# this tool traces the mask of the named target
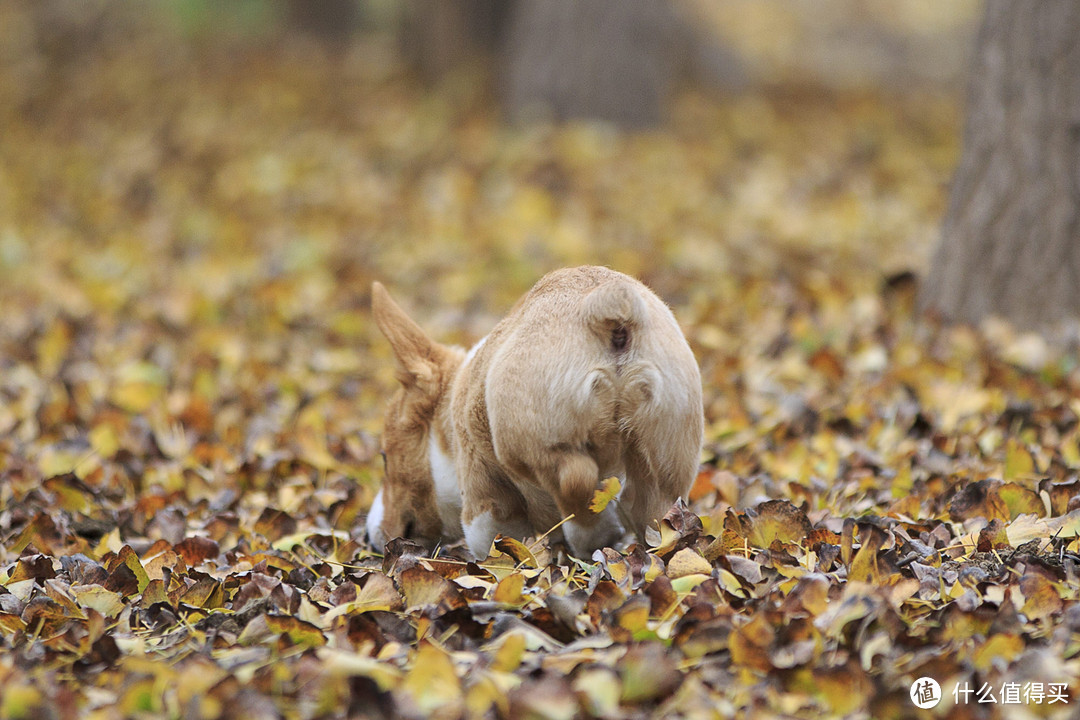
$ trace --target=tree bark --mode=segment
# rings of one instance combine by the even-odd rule
[[[509,16],[518,4],[512,0],[412,0],[404,4],[404,23],[401,36],[403,52],[427,82],[438,82],[449,71],[475,57],[491,56],[501,48]]]
[[[360,7],[357,0],[288,0],[286,7],[286,22],[290,29],[303,32],[328,42],[341,44],[345,43],[357,26],[360,15]]]
[[[1080,80],[1080,3],[1045,0],[990,0],[977,42],[961,159],[953,180],[942,236],[920,298],[922,308],[953,321],[976,323],[990,315],[1002,316],[1021,329],[1057,335],[1080,316]]]
[[[585,117],[609,121],[624,126],[645,126],[658,123],[663,117],[669,93],[685,63],[687,49],[691,37],[669,3],[652,0],[528,0],[519,4],[511,19],[505,56],[507,64],[504,79],[504,104],[512,119],[538,115],[561,119]]]

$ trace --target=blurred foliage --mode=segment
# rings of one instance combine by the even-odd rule
[[[914,324],[910,297],[943,208],[943,189],[956,158],[959,111],[954,97],[924,91],[884,95],[788,85],[722,99],[684,93],[666,130],[626,135],[600,125],[504,127],[468,71],[426,95],[399,66],[392,39],[375,35],[334,51],[290,35],[259,42],[206,34],[194,41],[150,16],[123,14],[107,3],[85,53],[55,53],[60,30],[15,1],[0,9],[0,716],[117,717],[539,716],[746,715],[908,717],[911,680],[927,674],[942,682],[1069,681],[1077,676],[1077,487],[1080,374],[1073,359],[1052,355],[1039,339],[996,326],[947,330]],[[707,442],[689,506],[676,507],[645,544],[573,561],[546,544],[500,540],[488,562],[468,565],[452,547],[433,559],[398,541],[383,555],[363,538],[362,520],[379,484],[378,417],[395,381],[389,351],[367,318],[370,281],[384,280],[439,339],[469,343],[482,335],[546,269],[584,262],[605,263],[643,278],[672,304],[701,363],[706,392]]]
[[[221,34],[225,32],[244,32],[257,35],[267,33],[282,22],[284,3],[265,0],[236,0],[226,3],[215,2],[211,0],[157,0],[157,12],[166,12],[172,14],[183,31],[192,34]]]

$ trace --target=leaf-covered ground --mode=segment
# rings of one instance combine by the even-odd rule
[[[253,48],[234,42],[185,43],[170,33],[131,32],[95,54],[47,57],[34,51],[18,3],[0,9],[6,52],[0,83],[0,718],[37,717],[715,717],[906,717],[916,713],[908,692],[916,677],[936,678],[944,697],[934,716],[1074,716],[1079,669],[1080,371],[1033,339],[990,325],[979,332],[915,324],[911,273],[924,267],[957,151],[959,109],[950,97],[848,95],[790,89],[720,99],[680,96],[668,130],[626,136],[598,126],[505,128],[467,75],[427,95],[406,78],[386,43],[368,42],[338,56],[295,41]],[[486,563],[467,563],[454,547],[433,558],[398,540],[384,553],[366,544],[361,522],[379,484],[380,408],[394,386],[390,355],[368,319],[370,281],[382,279],[438,338],[467,344],[484,333],[545,270],[582,262],[605,263],[645,279],[673,305],[702,364],[708,438],[689,506],[676,508],[647,544],[573,561],[542,542],[501,541]]]

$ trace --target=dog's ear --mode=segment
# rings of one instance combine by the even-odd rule
[[[399,365],[398,379],[406,386],[424,385],[431,381],[435,373],[438,360],[443,348],[426,334],[394,301],[381,283],[374,281],[372,288],[372,310],[375,321],[380,330],[389,342]]]

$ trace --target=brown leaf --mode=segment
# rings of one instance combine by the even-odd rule
[[[509,710],[506,717],[554,720],[572,720],[580,716],[580,708],[575,695],[567,679],[548,674],[533,682],[520,685],[511,692],[509,698]]]
[[[217,543],[208,538],[197,536],[190,536],[173,546],[173,550],[182,557],[186,565],[190,567],[196,567],[204,561],[218,556],[219,551]]]
[[[1024,598],[1024,603],[1020,611],[1030,619],[1039,620],[1045,620],[1062,611],[1063,603],[1060,595],[1052,582],[1041,572],[1033,568],[1029,568],[1019,580],[1019,589]]]
[[[612,612],[623,604],[626,600],[626,596],[615,583],[608,581],[600,581],[586,602],[585,609],[594,624],[600,627],[604,615]]]
[[[203,577],[198,580],[181,595],[180,602],[196,607],[210,609],[222,607],[224,603],[222,587],[219,582],[210,577]]]
[[[147,585],[142,594],[140,602],[141,606],[146,608],[155,603],[169,603],[169,598],[163,580],[159,579],[153,579]]]
[[[849,581],[860,582],[868,582],[880,585],[886,583],[885,570],[880,561],[879,554],[888,538],[887,532],[871,524],[865,524],[860,529],[860,535],[861,545],[852,561],[848,576]]]
[[[823,613],[828,606],[830,589],[830,583],[827,576],[815,573],[811,573],[801,577],[784,601],[783,608],[785,615],[793,618],[802,617],[814,618]]]
[[[109,575],[104,584],[105,589],[118,593],[121,596],[127,598],[140,592],[139,585],[139,580],[128,564],[119,564]]]
[[[415,565],[398,574],[397,582],[405,601],[406,612],[411,613],[418,612],[430,618],[466,605],[466,601],[456,586],[436,573]]]
[[[728,645],[733,663],[766,673],[773,668],[769,655],[769,650],[775,638],[775,631],[763,614],[757,613],[746,623],[737,627],[730,633]]]
[[[679,596],[672,588],[670,579],[666,575],[662,575],[644,587],[643,591],[650,600],[650,617],[658,619],[666,616],[675,608],[679,601]]]
[[[691,540],[703,531],[701,520],[686,504],[680,496],[669,510],[663,519],[683,538]]]
[[[976,548],[980,552],[991,552],[992,550],[1010,547],[1010,546],[1005,524],[1000,520],[995,518],[988,523],[979,533]]]
[[[114,558],[109,562],[108,567],[110,578],[122,568],[127,568],[137,584],[135,592],[141,592],[149,582],[149,578],[137,555],[129,545],[123,545]]]
[[[271,542],[277,541],[286,536],[296,533],[297,523],[288,513],[268,506],[262,512],[256,521],[254,530]]]
[[[277,615],[262,615],[268,629],[272,633],[286,636],[292,644],[307,648],[321,647],[326,643],[326,639],[318,628],[296,617]]]
[[[786,500],[771,500],[760,504],[756,508],[738,516],[733,528],[739,536],[746,539],[752,546],[762,548],[770,547],[775,540],[784,543],[800,543],[808,537],[812,529],[811,523],[804,513]]]
[[[1070,509],[1070,502],[1073,498],[1080,497],[1080,479],[1075,478],[1065,482],[1054,482],[1044,481],[1039,488],[1048,494],[1050,500],[1051,514],[1055,516],[1065,515]]]
[[[1006,522],[1012,519],[1008,509],[999,492],[1003,484],[1000,480],[988,479],[967,484],[963,489],[952,498],[949,507],[949,516],[953,521],[961,522],[970,518],[981,517],[988,520],[997,519]]]
[[[29,579],[33,579],[41,581],[56,577],[52,557],[42,554],[20,557],[7,582],[16,582]]]
[[[54,634],[56,628],[68,620],[69,616],[65,612],[63,606],[47,597],[40,595],[31,599],[26,605],[21,615],[21,620],[27,626],[34,628],[39,635],[48,636]]]
[[[361,609],[381,609],[395,611],[403,608],[401,596],[390,579],[384,575],[373,572],[366,575],[362,581],[362,586],[355,599],[356,606]]]

